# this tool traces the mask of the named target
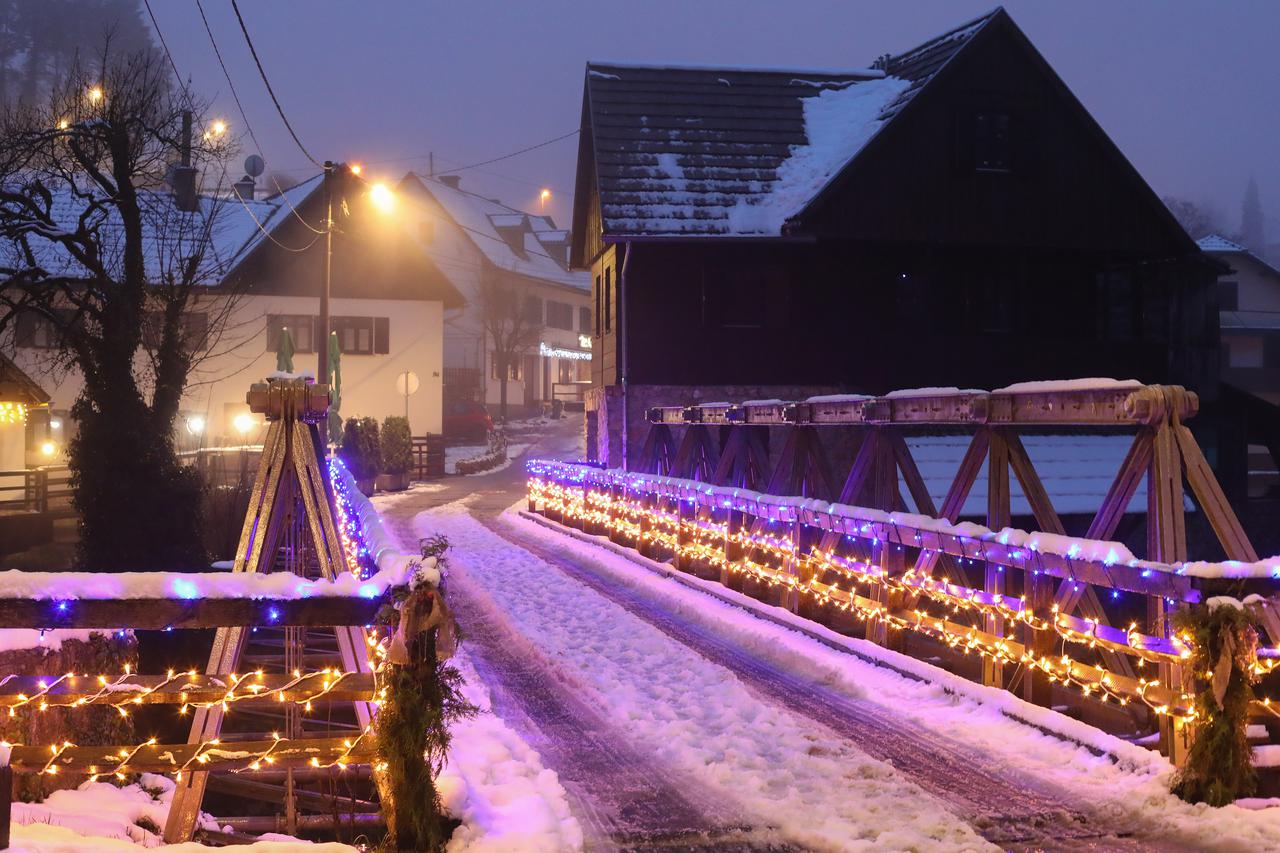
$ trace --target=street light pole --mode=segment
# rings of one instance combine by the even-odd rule
[[[325,161],[322,183],[323,203],[325,211],[325,251],[320,299],[320,313],[318,349],[318,374],[315,382],[327,384],[329,379],[330,296],[332,272],[332,237],[333,233],[332,186],[336,165],[331,161]]]

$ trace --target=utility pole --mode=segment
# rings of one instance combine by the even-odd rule
[[[331,161],[325,160],[322,182],[323,203],[325,212],[325,254],[323,265],[320,305],[320,334],[317,341],[318,351],[318,373],[315,382],[325,384],[329,383],[329,368],[330,300],[332,269],[332,237],[333,233],[332,186],[336,165]]]

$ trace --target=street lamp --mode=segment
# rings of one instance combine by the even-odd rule
[[[542,211],[545,212],[545,206],[552,196],[551,189],[543,188],[540,192],[539,197]]]
[[[371,202],[382,214],[388,214],[394,210],[396,202],[395,195],[385,183],[379,182],[372,185],[369,193]]]
[[[206,426],[206,422],[204,417],[200,415],[193,415],[188,418],[186,422],[186,428],[190,434],[196,436],[201,435],[204,431]]]

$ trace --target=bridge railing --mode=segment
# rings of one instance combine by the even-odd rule
[[[530,507],[672,562],[848,631],[857,619],[869,640],[924,656],[948,656],[958,671],[975,658],[982,660],[975,677],[1042,705],[1072,704],[1081,715],[1116,715],[1138,729],[1158,728],[1163,750],[1180,762],[1189,746],[1194,690],[1171,613],[1227,589],[1272,594],[1280,563],[1260,563],[1184,421],[1196,413],[1197,397],[1181,388],[1089,380],[1016,386],[997,392],[924,389],[878,397],[844,396],[654,408],[638,471],[606,470],[541,461],[530,464]],[[1019,433],[1047,427],[1130,429],[1132,442],[1084,537],[1069,537]],[[967,450],[940,506],[930,494],[905,436],[933,427],[972,432]],[[1220,541],[1229,563],[1196,565],[1187,560],[1184,479]],[[1142,560],[1112,538],[1143,480],[1147,486],[1147,552]],[[985,462],[987,482],[985,525],[956,523]],[[1020,485],[1039,532],[1012,529],[1010,470]],[[834,478],[830,448],[842,441],[852,459],[842,488]],[[1264,608],[1271,642],[1280,641],[1274,608]],[[1268,707],[1258,706],[1266,723],[1277,722]],[[771,429],[786,436],[770,448]],[[907,513],[904,486],[917,512]]]

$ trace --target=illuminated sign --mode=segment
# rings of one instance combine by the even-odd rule
[[[593,355],[589,352],[582,351],[550,346],[544,342],[539,343],[539,354],[544,357],[551,357],[574,360],[590,360]]]

